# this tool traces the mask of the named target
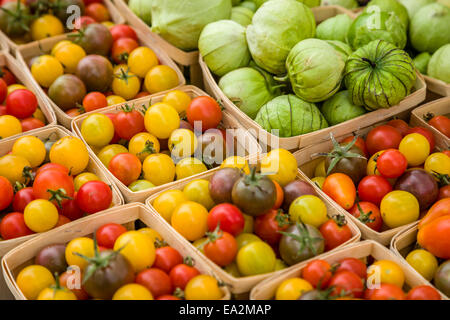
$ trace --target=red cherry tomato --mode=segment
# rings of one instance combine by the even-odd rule
[[[82,287],[80,282],[80,284],[81,288],[77,289],[75,287],[75,282],[76,284],[75,277],[77,276],[66,271],[59,276],[60,285],[66,288],[70,288],[70,289],[76,296],[78,301],[79,300],[86,300],[90,297]]]
[[[62,165],[57,163],[47,163],[39,168],[36,173],[36,177],[37,176],[42,173],[49,170],[54,170],[58,171],[67,175],[69,175],[69,169]]]
[[[402,139],[401,133],[395,128],[391,126],[387,125],[381,125],[370,130],[367,136],[366,140],[366,144],[369,154],[372,155],[379,151],[389,149],[397,149]]]
[[[135,98],[136,99],[145,97],[150,95],[150,93],[145,91],[141,91],[143,92],[138,93]]]
[[[443,115],[437,115],[439,116],[434,116],[428,123],[447,137],[450,138],[450,120],[447,116]]]
[[[117,132],[117,130],[118,129],[114,128],[114,134],[113,138],[110,142],[110,144],[115,144],[120,141],[121,138],[120,137]],[[116,113],[105,113],[105,115],[112,121],[113,125],[116,117]]]
[[[228,265],[233,262],[236,256],[238,247],[235,239],[229,232],[219,231],[217,235],[213,239],[213,237],[209,238],[211,239],[204,247],[204,252],[206,256],[219,266],[223,267]]]
[[[66,201],[74,197],[74,185],[72,177],[58,170],[47,170],[42,172],[37,175],[33,184],[33,191],[36,199],[43,199],[52,201],[56,206],[61,208],[65,201]]]
[[[6,106],[1,105],[0,108],[0,116],[7,115],[7,111]]]
[[[177,287],[183,290],[184,290],[188,282],[193,278],[200,274],[200,273],[195,267],[185,264],[179,264],[172,268],[169,275],[173,286],[173,288],[178,288]]]
[[[56,228],[63,225],[71,222],[71,220],[67,217],[61,214],[59,214],[57,224],[55,225],[55,229]]]
[[[203,132],[209,129],[216,128],[222,120],[222,112],[220,107],[216,100],[210,97],[206,96],[201,96],[193,99],[188,107],[186,112],[188,121],[191,125],[195,127],[195,122],[200,121],[202,125],[202,130]]]
[[[26,132],[31,130],[44,127],[46,125],[42,121],[36,118],[30,117],[28,118],[26,118],[20,121],[21,122],[22,132]]]
[[[102,181],[88,181],[78,190],[76,199],[78,207],[86,213],[91,214],[108,209],[110,207],[112,200],[112,194],[111,187]]]
[[[364,289],[364,285],[362,279],[355,273],[348,271],[340,271],[333,275],[329,283],[329,287],[334,287],[334,288],[331,294],[333,296],[339,296],[342,292],[346,292],[346,296],[353,296],[354,298],[358,298],[362,297]]]
[[[378,232],[381,230],[383,223],[380,211],[378,207],[371,202],[361,201],[353,206],[349,211],[352,215],[370,228]],[[358,206],[359,203],[359,208]]]
[[[208,216],[207,221],[208,227],[210,231],[214,231],[220,222],[220,229],[229,233],[236,237],[244,229],[245,221],[244,217],[240,209],[233,205],[228,203],[224,203],[216,206],[211,209]]]
[[[117,238],[122,234],[128,231],[127,230],[124,226],[116,223],[109,223],[100,227],[96,232],[96,238],[99,246],[102,246],[106,248],[112,249]]]
[[[119,137],[126,140],[130,140],[134,136],[139,133],[144,131],[145,127],[144,122],[144,116],[137,109],[125,107],[119,112],[115,116],[114,121],[114,127],[115,131]]]
[[[408,166],[408,162],[405,156],[399,151],[395,149],[388,149],[379,156],[376,162],[376,165],[381,175],[387,178],[397,178],[401,176],[406,170]]]
[[[382,283],[379,288],[375,289],[367,289],[365,293],[365,297],[371,300],[405,300],[405,295],[401,288],[395,285],[386,283]]]
[[[13,203],[13,207],[14,211],[23,213],[25,208],[31,201],[35,200],[35,198],[32,187],[28,187],[20,190],[14,195]]]
[[[409,291],[406,297],[406,300],[441,300],[441,296],[437,290],[430,286],[426,285],[421,285],[423,286],[419,286],[415,287]]]
[[[325,241],[325,250],[328,251],[333,249],[341,245],[352,238],[352,234],[351,230],[347,224],[344,216],[339,216],[339,217],[331,219],[321,225],[319,230],[323,237]]]
[[[104,94],[100,92],[91,92],[84,97],[82,104],[85,112],[91,112],[91,111],[107,107],[108,103],[106,98]]]
[[[439,189],[439,193],[438,200],[440,200],[446,198],[450,198],[450,185],[445,185],[447,186],[444,186]]]
[[[0,196],[1,194],[0,201],[0,211],[5,209],[10,205],[13,200],[14,195],[14,191],[13,187],[9,181],[9,180],[2,176],[0,176]]]
[[[5,100],[7,96],[8,92],[8,86],[4,79],[0,78],[0,103],[3,103]]]
[[[155,268],[150,268],[142,271],[137,274],[135,281],[138,284],[142,285],[148,289],[152,294],[154,298],[157,298],[164,295],[170,295],[173,291],[171,281],[169,275],[165,272],[159,269]]]
[[[358,275],[360,278],[365,279],[367,274],[367,268],[365,264],[360,260],[355,258],[345,258],[340,260],[337,265],[336,272],[345,271],[349,271],[354,273]]]
[[[36,97],[32,91],[25,89],[18,89],[9,94],[6,100],[7,113],[19,119],[23,119],[26,118],[31,117],[36,110],[38,106],[38,102]]]
[[[385,124],[395,128],[401,133],[402,137],[406,136],[407,134],[407,132],[410,128],[408,124],[403,120],[399,119],[396,119],[392,120]]]
[[[173,295],[164,295],[160,296],[157,298],[155,299],[158,300],[181,300],[181,299]]]
[[[269,213],[256,217],[254,224],[254,233],[263,240],[272,245],[278,244],[280,240],[282,235],[280,232],[286,230],[289,226],[289,217],[281,211],[275,210],[271,210]]]
[[[5,240],[21,237],[29,235],[34,233],[26,225],[24,219],[24,214],[17,212],[13,212],[6,215],[1,219],[0,226],[0,233],[1,237]]]
[[[85,14],[88,16],[92,17],[96,22],[104,22],[110,20],[110,15],[108,10],[104,4],[95,2],[86,6],[85,10]]]
[[[123,63],[127,63],[128,59],[128,57],[131,53],[134,50],[139,47],[138,43],[135,39],[131,38],[120,38],[114,42],[112,48],[112,59],[118,64]]]
[[[430,145],[430,151],[433,151],[435,147],[435,139],[433,133],[428,129],[421,127],[413,127],[408,130],[407,134],[416,133],[418,133],[424,136],[428,141]]]
[[[0,70],[0,78],[4,80],[6,82],[7,86],[11,85],[16,83],[16,79],[14,75],[5,67],[1,67]]]
[[[179,264],[183,263],[183,258],[179,252],[175,249],[171,247],[167,246],[165,247],[157,248],[155,252],[156,253],[155,260],[153,266],[155,268],[161,269],[167,273],[169,273],[173,267],[174,267]]]
[[[301,272],[301,277],[310,283],[313,287],[322,289],[327,287],[332,276],[332,267],[327,261],[323,260],[313,260],[304,267]]]
[[[96,23],[96,20],[89,16],[82,16],[80,17],[75,19],[74,25],[75,29],[76,30],[78,30],[87,27],[88,25]]]
[[[357,139],[355,142],[354,146],[358,147],[365,155],[367,158],[369,155],[367,149],[366,144],[363,138],[359,137],[357,137]],[[343,145],[350,143],[354,140],[354,136],[350,136],[342,140],[340,144]]]
[[[365,177],[359,182],[358,189],[358,196],[361,201],[366,201],[371,202],[376,205],[379,206],[383,197],[387,194],[392,191],[392,186],[386,178],[376,175],[370,175]]]
[[[128,153],[123,153],[115,156],[111,159],[109,165],[109,169],[114,176],[124,184],[128,186],[130,184],[138,179],[141,173],[142,166],[141,162],[138,157],[132,154]]]
[[[63,203],[62,208],[58,208],[59,210],[60,215],[62,215],[70,219],[71,220],[76,220],[84,216],[84,213],[79,207],[76,200],[77,196],[77,192],[75,192],[74,195],[74,199],[72,199],[68,200]]]
[[[136,40],[134,41],[139,41],[136,33],[133,28],[127,25],[123,24],[118,24],[110,28],[110,31],[112,35],[114,42],[121,38],[130,38]]]

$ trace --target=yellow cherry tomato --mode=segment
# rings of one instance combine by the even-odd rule
[[[220,166],[220,168],[226,168],[228,167],[233,168],[237,168],[241,170],[246,174],[250,174],[250,169],[248,164],[244,157],[237,156],[232,156],[225,159]]]
[[[54,204],[47,200],[38,199],[32,201],[25,207],[24,212],[24,220],[27,227],[31,230],[38,233],[43,232],[50,230],[55,227],[58,221],[59,216],[58,211]]]
[[[129,71],[129,67],[125,64],[118,64],[120,65],[116,65],[113,69],[113,74],[118,76],[125,72],[125,73]]]
[[[235,238],[237,243],[238,249],[238,250],[245,246],[246,245],[252,242],[258,241],[262,241],[259,237],[252,233],[241,233]]]
[[[39,294],[37,298],[37,300],[77,300],[76,296],[73,292],[68,289],[63,287],[59,288],[55,288],[55,284],[51,286],[46,288],[42,290]]]
[[[431,282],[438,268],[438,262],[435,256],[429,252],[423,249],[417,249],[410,252],[406,257],[406,261],[420,274],[426,279]]]
[[[201,161],[196,158],[191,157],[189,158],[185,158],[179,161],[177,164],[175,169],[176,173],[177,180],[179,180],[201,173],[207,171],[207,167]]]
[[[175,130],[179,128],[180,122],[180,118],[175,108],[170,105],[163,103],[160,103],[153,105],[146,111],[145,116],[145,127],[147,131],[155,136],[160,139],[166,139],[170,137],[171,133]]]
[[[128,259],[136,273],[141,271],[146,268],[151,267],[155,259],[155,248],[154,244],[148,236],[140,232],[136,231],[129,231],[120,235],[117,239],[114,244],[114,250],[118,250],[123,248],[120,252]]]
[[[69,40],[64,40],[60,41],[53,47],[51,51],[51,55],[54,56],[57,51],[63,47],[67,45],[73,44],[73,42]]]
[[[406,157],[409,166],[418,166],[424,163],[430,153],[430,145],[427,139],[422,135],[417,133],[413,133],[405,136],[401,141],[399,147],[399,151]]]
[[[204,246],[208,240],[208,238],[207,237],[203,237],[199,239],[198,239],[193,242],[193,246],[198,249],[198,250],[204,254]]]
[[[169,150],[170,150],[173,157],[180,158],[189,157],[194,153],[197,148],[198,144],[198,140],[193,131],[186,129],[175,129],[171,134],[168,143]]]
[[[410,193],[406,191],[396,190],[391,192],[384,196],[381,202],[380,206],[380,210],[382,217],[384,223],[390,228],[394,228],[405,225],[411,223],[415,221],[419,218],[420,211],[419,207],[419,203],[416,197]]]
[[[30,265],[21,270],[16,279],[16,282],[18,287],[26,298],[30,300],[35,300],[38,296],[40,292],[51,285],[55,284],[55,280],[51,272],[46,268],[40,265]]]
[[[277,182],[282,186],[284,186],[289,183],[293,181],[296,177],[298,172],[297,162],[294,156],[288,151],[284,149],[276,149],[271,151],[265,156],[261,159],[261,173],[267,173],[269,177]]]
[[[136,192],[153,188],[156,186],[154,184],[146,180],[140,179],[142,180],[137,180],[131,183],[128,187],[131,191]]]
[[[321,225],[329,220],[327,213],[327,207],[321,199],[316,196],[310,195],[305,195],[295,199],[290,206],[289,211],[290,219],[293,223],[298,222],[302,222],[313,226],[319,228]]]
[[[223,294],[219,287],[217,280],[213,277],[209,275],[203,275],[198,275],[190,280],[187,284],[185,290],[185,300],[219,300],[223,298]]]
[[[128,148],[130,153],[136,156],[143,162],[147,156],[160,152],[160,142],[155,136],[151,134],[146,132],[142,132],[137,134],[133,136],[129,143]]]
[[[105,146],[101,149],[97,155],[99,159],[105,166],[107,168],[109,167],[109,163],[114,156],[121,153],[126,153],[129,151],[123,145],[117,144],[113,144]]]
[[[276,261],[274,271],[277,271],[285,269],[288,267],[286,263],[282,260],[280,259],[276,259]]]
[[[185,194],[180,190],[167,190],[160,194],[154,201],[152,205],[157,212],[168,222],[170,223],[173,212],[177,206],[189,200],[187,199]]]
[[[450,157],[445,154],[441,152],[436,152],[438,153],[434,153],[427,157],[427,158],[424,165],[424,169],[432,174],[436,173],[444,175],[450,175]]]
[[[86,53],[82,47],[74,43],[70,43],[62,46],[53,53],[53,56],[60,61],[64,68],[65,73],[69,73],[73,74],[76,73],[78,64],[86,55]]]
[[[59,60],[52,56],[48,55],[42,55],[34,60],[31,69],[32,74],[34,78],[38,83],[40,85],[46,88],[50,87],[53,82],[59,77],[64,74],[64,69],[62,65]]]
[[[204,179],[200,179],[189,182],[184,188],[183,192],[186,197],[189,201],[193,201],[199,203],[204,206],[207,210],[211,210],[215,204],[209,193],[209,181]]]
[[[74,185],[75,191],[77,191],[86,183],[90,181],[98,181],[102,180],[95,174],[90,172],[85,172],[78,175],[74,178]]]
[[[0,140],[8,137],[22,133],[22,127],[20,122],[16,117],[9,115],[2,115],[4,116],[0,116]]]
[[[90,115],[82,122],[81,127],[81,133],[86,142],[90,145],[101,148],[109,144],[109,142],[113,139],[114,135],[114,126],[110,118],[103,114],[95,113]]]
[[[55,142],[50,150],[50,161],[56,163],[60,164],[64,166],[69,169],[72,175],[77,175],[85,170],[89,162],[89,154],[87,149],[83,142],[78,138],[70,136],[67,136],[62,138]]]
[[[377,168],[377,164],[376,159],[378,159],[379,156],[387,150],[381,150],[372,155],[369,160],[368,163],[366,170],[366,174],[369,175],[381,175],[378,170]]]
[[[33,21],[31,25],[31,36],[33,40],[40,40],[62,34],[64,33],[64,27],[62,23],[59,19],[54,16],[49,14],[44,14],[46,15],[41,16]]]
[[[128,66],[132,72],[141,78],[145,78],[147,74],[153,67],[157,66],[159,62],[158,58],[154,52],[150,48],[146,47],[138,47],[131,52],[128,58]]]
[[[322,159],[317,165],[315,168],[314,175],[314,177],[326,177],[325,163],[325,159]]]
[[[45,160],[46,154],[46,149],[44,144],[41,140],[36,137],[32,136],[25,136],[18,139],[14,144],[12,148],[12,155],[20,156],[28,160],[32,168],[38,167]]]
[[[123,72],[120,74],[115,76],[112,83],[112,90],[114,94],[120,96],[126,100],[130,100],[134,99],[139,92],[141,87],[141,83],[140,79],[136,75],[131,72]]]
[[[8,179],[13,186],[17,182],[23,183],[28,179],[23,174],[29,169],[31,169],[31,165],[28,160],[20,156],[8,154],[0,158],[0,175]]]
[[[277,300],[297,300],[304,292],[310,291],[314,289],[311,284],[307,281],[303,279],[295,277],[297,278],[292,278],[284,280],[278,287],[276,291],[275,298]]]
[[[236,260],[239,271],[243,276],[249,276],[266,273],[274,271],[276,260],[276,256],[273,250],[270,245],[265,242],[261,241],[254,241],[247,244],[240,249],[237,254]]]
[[[190,97],[186,92],[179,90],[174,90],[169,92],[164,96],[164,97],[162,101],[163,102],[173,106],[178,112],[178,113],[182,113],[186,111],[191,102],[191,98]]]
[[[245,223],[244,226],[244,228],[242,232],[252,233],[253,232],[254,222],[254,218],[252,216],[245,214],[243,214]]]
[[[72,240],[67,244],[65,252],[65,256],[68,266],[73,265],[77,266],[82,270],[87,266],[89,262],[81,257],[73,253],[78,253],[83,255],[87,257],[94,257],[94,241],[90,238],[84,237],[80,237]]]
[[[175,166],[171,158],[165,154],[159,153],[147,156],[143,163],[144,180],[145,179],[157,186],[165,184],[174,181],[175,175]]]
[[[133,283],[129,284],[127,284],[118,289],[114,294],[112,300],[153,300],[153,297],[150,291],[145,287],[139,284]]]
[[[200,204],[190,201],[188,201],[181,204],[176,207],[172,214],[171,220],[171,224],[174,229],[178,232],[185,238],[190,241],[194,241],[199,239],[203,237],[207,230],[207,220],[208,212],[205,207]]]
[[[152,243],[156,243],[154,242],[158,240],[160,241],[163,241],[163,239],[161,235],[155,230],[147,227],[137,230],[141,233],[145,235],[146,235],[151,238]]]
[[[164,65],[157,65],[149,70],[145,77],[145,86],[148,92],[152,94],[168,90],[178,86],[179,81],[177,73],[171,67]]]
[[[124,98],[117,95],[111,95],[107,97],[106,96],[108,106],[118,105],[119,104],[125,103],[127,101]]]
[[[231,275],[236,278],[241,277],[241,276],[238,269],[237,264],[234,262],[233,262],[225,267],[224,266],[224,270]]]
[[[324,182],[326,178],[324,177],[315,177],[311,179],[320,189],[322,189]]]
[[[32,117],[37,119],[43,122],[44,123],[46,123],[46,119],[44,114],[40,108],[37,108],[35,112],[33,113]]]
[[[367,277],[372,277],[377,280],[379,280],[381,284],[392,284],[402,288],[405,280],[405,276],[402,270],[399,265],[392,261],[388,260],[378,260],[368,267],[367,272]]]
[[[8,95],[15,91],[16,90],[23,89],[27,89],[24,85],[20,84],[13,84],[7,87],[7,93]]]

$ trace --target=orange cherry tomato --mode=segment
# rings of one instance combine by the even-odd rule
[[[417,237],[417,241],[419,245],[431,253],[435,256],[442,259],[450,259],[450,237],[448,236],[450,233],[450,216],[449,215],[443,216],[433,220],[420,228]]]
[[[325,180],[323,185],[322,190],[343,208],[347,210],[353,207],[356,197],[356,188],[351,178],[345,174],[339,173],[335,173],[328,176]]]
[[[450,198],[445,198],[438,201],[430,208],[425,216],[420,220],[419,225],[418,224],[419,229],[423,227],[427,224],[442,216],[449,216],[450,214]]]
[[[275,204],[272,208],[272,209],[276,209],[280,208],[283,203],[284,199],[284,193],[282,188],[279,184],[279,183],[274,180],[272,180],[275,185],[276,189],[276,200]]]

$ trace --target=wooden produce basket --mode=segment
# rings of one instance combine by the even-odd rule
[[[40,94],[49,102],[56,114],[58,123],[69,129],[71,128],[71,122],[73,118],[68,115],[52,101],[33,77],[30,70],[29,65],[30,60],[40,55],[50,52],[55,45],[60,41],[70,39],[68,34],[46,39],[39,42],[33,42],[19,47],[16,54],[17,58],[24,68],[26,68],[27,72],[34,83],[39,89]],[[169,56],[149,39],[142,31],[135,29],[139,39],[140,45],[148,47],[152,49],[158,57],[160,64],[166,65],[172,68],[177,74],[179,81],[177,88],[185,84],[185,79],[182,73],[176,64],[171,60]],[[132,103],[138,99],[129,101]]]
[[[92,159],[90,159],[88,166],[86,170],[95,174],[103,181],[111,186],[113,197],[112,202],[113,206],[118,206],[123,204],[123,198],[116,186],[111,181],[108,176],[98,163]],[[65,136],[74,135],[64,128],[59,126],[52,125],[34,131],[23,135],[30,135],[35,136],[41,139],[46,139],[48,138],[55,141]],[[0,241],[0,257],[4,256],[8,252],[22,243],[30,239],[37,237],[38,233],[14,239]],[[0,156],[2,156],[11,150],[12,146],[19,137],[15,137],[17,138],[5,140],[0,142]],[[0,278],[0,299],[5,298],[3,295],[4,291],[5,283],[1,275]]]
[[[368,240],[345,247],[323,255],[320,258],[332,264],[337,263],[340,259],[352,257],[359,259],[364,259],[368,257],[372,257],[376,260],[389,260],[394,262],[400,266],[404,273],[405,277],[405,284],[406,289],[421,285],[428,285],[429,283],[422,278],[415,272],[412,271],[404,261],[391,251],[374,241],[370,241]],[[307,261],[297,265],[296,264],[295,268],[291,268],[283,272],[277,274],[263,281],[253,288],[250,297],[251,300],[269,300],[274,298],[277,288],[284,280],[296,277],[300,277],[302,269],[307,265]],[[445,299],[445,295],[441,298]]]
[[[330,132],[334,132],[337,135],[342,135],[360,128],[368,126],[382,120],[395,116],[416,106],[426,99],[426,85],[422,76],[418,72],[413,92],[397,105],[390,108],[377,110],[333,126],[302,135],[285,138],[279,138],[265,130],[257,123],[243,112],[225,95],[219,87],[218,83],[200,55],[199,62],[202,69],[205,89],[213,96],[222,101],[225,109],[235,116],[242,124],[247,129],[253,129],[253,132],[257,132],[259,141],[271,147],[278,147],[290,150],[297,150],[317,143],[323,139],[328,137]],[[338,14],[346,14],[354,19],[355,14],[344,8],[337,6],[324,6],[311,8],[318,24],[323,21]]]
[[[6,51],[2,51],[0,54],[0,67],[7,67],[16,78],[17,82],[22,84],[35,94],[38,102],[38,106],[44,114],[46,121],[46,125],[52,125],[56,124],[56,118],[55,114],[52,109],[49,102],[41,96],[40,91],[40,87],[35,84],[34,80],[28,72],[24,71],[22,66]],[[26,134],[32,134],[40,129],[34,129],[29,131],[16,135],[2,139],[0,137],[0,141],[3,141],[16,138],[19,136]]]
[[[428,90],[441,96],[450,96],[450,84],[445,82],[441,80],[436,79],[425,75],[423,76],[426,82],[427,88]]]
[[[0,30],[0,42],[1,42],[5,43],[7,47],[11,52],[15,56],[17,52],[23,46],[28,45],[34,43],[38,43],[42,41],[33,41],[26,43],[23,44],[14,42],[12,39],[7,36],[4,32]],[[125,22],[125,21],[124,17],[120,14],[119,10],[112,4],[111,0],[103,0],[103,3],[107,8],[110,14],[112,22],[116,24],[121,24]]]
[[[161,216],[157,212],[152,205],[156,198],[164,191],[176,189],[181,190],[190,182],[197,179],[204,179],[209,180],[215,172],[209,172],[189,179],[185,181],[179,181],[163,191],[153,195],[147,199],[146,203],[158,217],[164,223],[173,230],[173,231],[185,245],[195,249],[210,265],[213,270],[230,289],[233,294],[239,294],[248,293],[256,284],[273,275],[282,272],[287,269],[260,275],[241,277],[237,278],[228,273],[223,269],[209,259],[182,236]],[[352,243],[359,241],[361,235],[359,230],[353,222],[347,219],[347,222],[352,232],[352,238],[337,248],[344,247]],[[332,216],[336,216],[341,212],[326,198],[322,194],[318,192],[318,188],[311,182],[321,200],[323,200],[327,208],[328,214]],[[306,176],[299,170],[296,179],[308,181]],[[323,255],[319,255],[309,260],[321,257]],[[288,268],[289,269],[295,267],[295,265]],[[333,252],[334,250],[329,251]]]
[[[317,153],[327,153],[334,147],[328,135],[328,140],[295,152],[294,155],[301,171],[310,179],[314,177],[314,169],[320,161],[322,157],[316,157]],[[340,212],[348,217],[358,226],[361,231],[363,239],[374,240],[384,245],[388,245],[393,237],[398,233],[410,228],[416,222],[399,227],[378,232],[370,228],[338,205],[328,196],[321,190],[319,191],[330,201],[336,204]],[[383,121],[362,129],[356,130],[354,132],[339,136],[333,131],[337,140],[339,141],[349,136],[355,135],[364,136],[373,128],[386,123],[386,121]],[[407,119],[407,114],[403,114],[400,118]],[[436,147],[441,149],[441,146],[437,142]]]
[[[223,112],[223,118],[222,123],[224,128],[231,129],[241,129],[233,132],[233,136],[238,147],[238,150],[243,150],[246,154],[238,154],[242,156],[248,156],[261,153],[261,147],[253,136],[246,131],[240,128],[240,124],[232,115],[227,112]],[[133,192],[113,175],[107,169],[100,161],[92,149],[88,145],[88,148],[94,158],[99,162],[103,169],[107,171],[110,177],[116,184],[124,196],[126,202],[144,202],[149,196],[167,188],[175,184],[179,181],[184,181],[191,178],[190,177],[150,189],[137,192]],[[81,133],[81,125],[85,118],[94,113],[99,113],[96,109],[95,111],[81,115],[75,118],[72,123],[72,130],[87,144]],[[136,100],[134,104],[137,106],[144,106],[148,107],[162,100],[165,94],[161,93],[153,96],[146,97]],[[207,95],[205,92],[193,86],[184,86],[177,89],[184,91],[192,98]],[[101,110],[100,113],[115,113],[120,112],[120,105],[118,106],[112,106]]]
[[[416,273],[418,277],[422,278],[428,285],[432,286],[441,293],[442,297],[450,298],[441,292],[436,288],[410,265],[405,259],[409,252],[413,250],[417,242],[418,222],[414,224],[414,225],[393,237],[390,248],[400,259],[402,259],[407,266],[411,271]]]
[[[151,31],[151,27],[148,25],[133,12],[128,6],[128,0],[113,0],[118,9],[125,18],[129,25],[143,32],[150,37],[155,44],[161,48],[184,70],[190,75],[190,84],[200,87],[203,85],[202,74],[198,61],[199,51],[184,51],[174,46],[157,34]]]
[[[446,115],[448,118],[450,115],[450,93],[448,97],[442,98],[420,106],[412,111],[411,115],[410,124],[413,126],[419,126],[424,127],[432,131],[435,138],[436,142],[441,148],[445,150],[450,148],[450,138],[446,136],[441,132],[435,128],[428,124],[425,118],[429,113],[436,115]]]
[[[19,246],[5,255],[2,261],[2,268],[5,279],[9,288],[16,299],[21,300],[27,300],[18,287],[15,279],[19,272],[25,267],[33,263],[34,258],[41,249],[49,245],[59,243],[65,244],[77,237],[92,237],[92,234],[100,227],[108,223],[115,223],[124,225],[129,230],[134,229],[134,222],[139,220],[149,227],[157,231],[169,245],[178,251],[184,257],[189,256],[193,258],[196,267],[201,273],[216,276],[206,262],[200,257],[196,251],[180,242],[170,229],[158,219],[154,216],[156,215],[142,204],[138,203],[134,203],[109,209],[95,215],[86,217],[70,224],[64,225],[57,229],[50,231],[35,238]],[[230,291],[225,287],[221,287],[223,294],[222,300],[230,300]]]

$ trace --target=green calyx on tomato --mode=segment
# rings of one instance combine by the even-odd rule
[[[277,223],[279,228],[282,228],[286,226],[291,224],[289,216],[289,214],[284,213],[282,209],[278,209],[276,214],[275,216],[275,220]]]
[[[342,227],[346,225],[347,225],[347,221],[344,215],[340,214],[338,214],[334,216],[327,216],[331,219],[334,220],[338,227]]]
[[[27,187],[27,185],[23,183],[21,183],[17,181],[16,181],[14,185],[14,193],[16,193],[21,190]]]
[[[65,189],[63,188],[59,188],[61,189],[55,190],[48,189],[47,192],[51,194],[51,198],[50,196],[49,201],[56,201],[57,205],[58,203],[59,208],[62,208],[62,202],[65,200],[73,200],[73,198],[67,195],[67,193]]]
[[[136,75],[130,75],[129,72],[130,72],[128,67],[127,71],[121,68],[120,70],[120,74],[114,74],[114,77],[125,82],[128,86],[128,81],[130,78],[137,77]],[[125,107],[122,107],[123,111],[128,112],[130,112],[134,109],[131,107],[129,107],[126,103]],[[121,56],[124,54],[128,55],[128,53],[122,53]]]
[[[323,241],[323,238],[317,237],[312,236],[305,224],[302,222],[296,222],[296,227],[299,233],[300,234],[291,233],[283,231],[279,232],[284,235],[293,239],[299,243],[299,253],[306,249],[310,250],[315,256],[319,253],[315,245],[315,244]]]
[[[360,213],[359,217],[357,219],[363,223],[366,224],[371,223],[375,221],[375,219],[371,219],[370,216],[372,215],[372,211],[367,212],[367,213],[363,211],[363,210],[360,205],[359,202],[356,202],[356,203],[358,210]]]
[[[221,229],[220,228],[220,221],[219,221],[214,231],[210,232],[206,232],[206,236],[207,240],[200,245],[200,248],[203,249],[207,244],[212,243],[219,239],[223,236],[223,233]]]
[[[28,184],[33,182],[34,180],[34,175],[31,167],[27,166],[26,165],[23,169],[22,175],[25,179],[25,185],[29,185]]]
[[[156,248],[160,248],[169,246],[167,245],[169,244],[165,241],[158,238],[156,238],[154,242],[155,249]]]
[[[194,267],[195,263],[194,259],[192,257],[188,256],[187,256],[183,259],[183,263],[188,266],[190,267]]]
[[[450,176],[447,174],[442,174],[435,171],[433,171],[433,175],[438,181],[440,187],[444,187],[445,186],[450,185]]]
[[[70,290],[63,286],[61,286],[58,273],[56,272],[54,273],[55,279],[55,283],[49,286],[50,289],[53,289],[53,296],[56,297],[57,292],[60,291],[69,292]]]
[[[312,290],[304,292],[298,299],[299,300],[330,300],[335,298],[331,294],[335,288],[334,287],[334,286],[323,290],[317,289]],[[318,287],[316,288],[320,288],[320,281]]]

